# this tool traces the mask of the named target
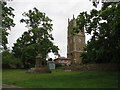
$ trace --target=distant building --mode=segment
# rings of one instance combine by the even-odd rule
[[[81,60],[80,56],[83,51],[83,47],[85,46],[85,33],[84,32],[80,32],[74,35],[70,34],[73,32],[73,28],[76,27],[76,18],[75,20],[74,16],[73,14],[73,19],[69,21],[69,18],[68,21],[68,28],[67,43],[67,58],[69,58],[73,61],[71,62],[74,63],[80,64],[82,62],[82,58]]]
[[[55,63],[59,63],[63,65],[70,65],[71,64],[71,60],[67,58],[63,57],[59,57],[55,59],[54,58]]]

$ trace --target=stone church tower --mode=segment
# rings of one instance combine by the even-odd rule
[[[67,45],[68,43],[67,48],[67,58],[70,58],[72,61],[72,63],[81,64],[81,60],[80,56],[83,51],[83,47],[85,46],[85,36],[84,32],[79,32],[78,34],[72,35],[71,33],[73,29],[76,25],[76,18],[75,20],[74,16],[73,14],[73,19],[69,21],[69,18],[68,21],[68,30],[67,35],[68,33],[67,38]]]

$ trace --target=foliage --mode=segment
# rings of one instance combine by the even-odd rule
[[[13,28],[15,25],[13,21],[13,19],[15,15],[13,14],[13,10],[15,10],[11,7],[7,7],[6,5],[8,4],[5,2],[0,1],[0,4],[2,4],[2,19],[1,17],[2,21],[1,19],[2,23],[2,27],[0,27],[0,31],[2,32],[2,42],[1,40],[0,44],[6,51],[7,47],[6,44],[7,46],[8,42],[7,37],[9,33],[8,34],[8,30],[10,30],[12,26]]]
[[[51,58],[49,58],[48,61],[53,61],[53,59]]]
[[[15,56],[11,53],[9,52],[11,51],[5,50],[7,51],[3,51],[2,54],[2,63],[3,69],[6,68],[22,68],[22,63],[20,59],[13,57]]]
[[[23,61],[24,63],[26,62],[32,64],[36,63],[35,62],[35,57],[39,54],[41,55],[42,59],[46,60],[46,58],[48,54],[48,53],[52,52],[56,54],[57,53],[58,53],[59,48],[52,43],[54,42],[51,42],[55,39],[52,36],[51,32],[52,30],[52,26],[51,22],[52,20],[48,18],[49,17],[45,15],[45,13],[40,12],[38,9],[34,8],[33,11],[31,10],[28,11],[28,13],[23,13],[23,16],[28,18],[24,19],[21,19],[20,22],[22,22],[23,24],[23,22],[27,24],[26,27],[28,27],[29,30],[23,33],[22,37],[21,37],[17,39],[17,43],[14,44],[13,51],[16,57],[20,57]]]
[[[62,70],[52,70],[52,73],[50,74],[31,74],[25,73],[25,70],[5,70],[4,72],[4,69],[2,73],[3,75],[2,79],[3,83],[4,84],[13,85],[25,88],[118,88],[118,72],[65,72]]]
[[[87,59],[87,52],[82,52],[80,57],[82,58],[82,63],[85,64],[92,62],[92,61],[89,60],[91,59]]]
[[[87,52],[83,54],[83,57],[85,61],[92,62],[101,63],[116,62],[114,63],[119,62],[120,44],[120,31],[119,27],[120,23],[120,5],[119,3],[117,4],[113,4],[104,6],[104,10],[102,7],[102,9],[98,11],[95,9],[91,10],[90,14],[86,13],[88,12],[83,12],[78,15],[77,20],[77,26],[74,31],[75,32],[80,32],[85,30],[87,34],[93,35],[92,36],[90,40],[89,40],[85,49]]]
[[[56,63],[55,66],[57,68],[62,66],[62,64],[60,63]]]

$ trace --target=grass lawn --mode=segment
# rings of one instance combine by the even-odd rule
[[[25,70],[3,70],[2,74],[2,78],[3,84],[14,85],[26,88],[118,88],[118,73],[116,72],[65,72],[61,70],[54,70],[53,69],[52,74],[31,74],[25,73]]]

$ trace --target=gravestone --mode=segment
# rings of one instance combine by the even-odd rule
[[[48,66],[47,64],[47,66],[43,66],[42,64],[43,60],[39,54],[37,57],[36,55],[36,61],[35,68],[32,68],[27,71],[27,73],[51,73],[51,71]]]

